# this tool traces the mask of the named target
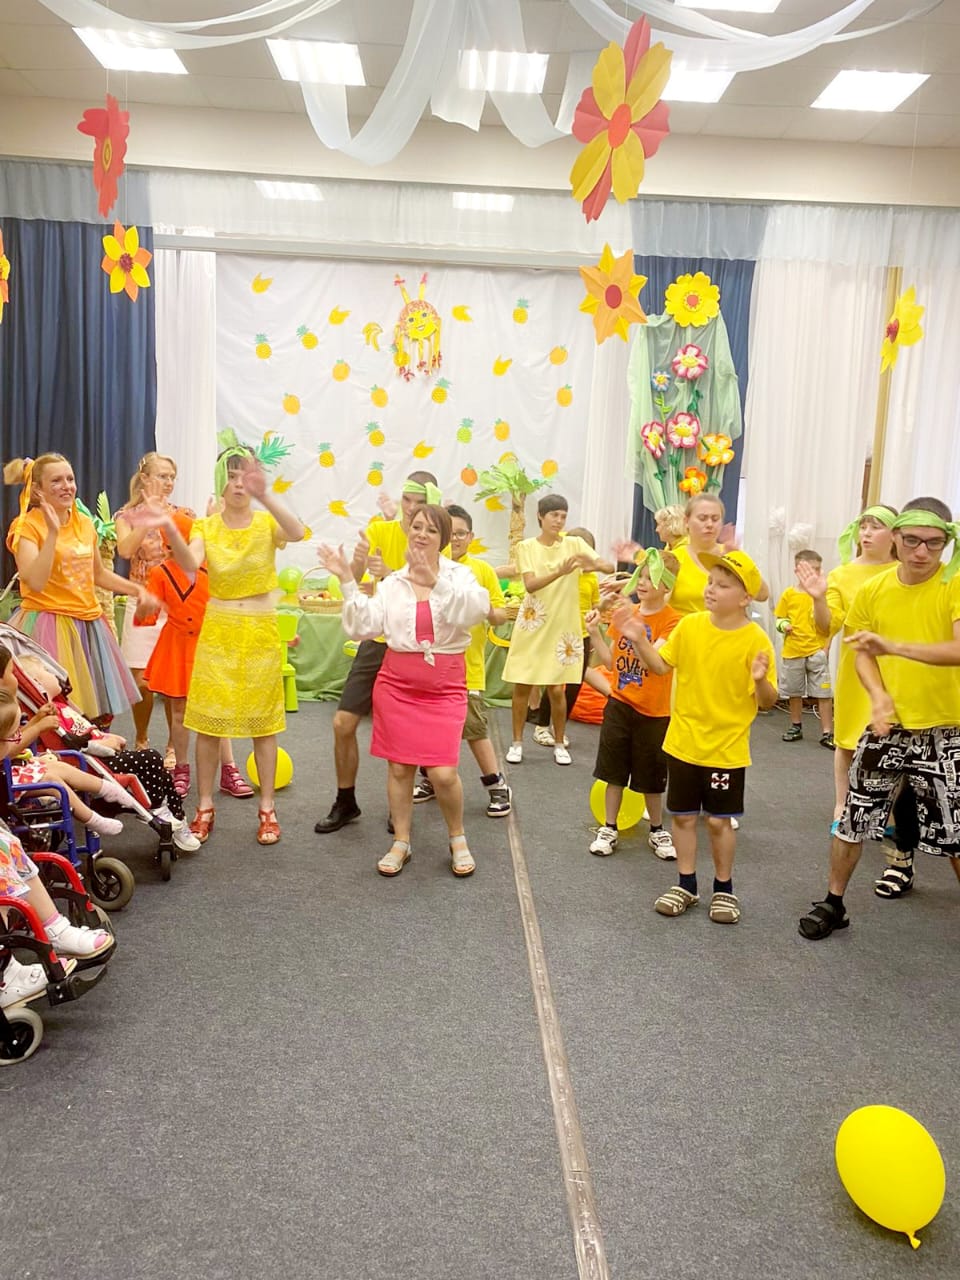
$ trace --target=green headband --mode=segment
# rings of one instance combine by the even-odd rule
[[[892,511],[883,506],[870,506],[848,524],[839,536],[838,545],[841,563],[847,564],[853,557],[860,525],[864,518],[870,517],[885,525],[888,529],[893,528],[896,517]]]
[[[622,589],[621,594],[628,597],[635,591],[642,570],[646,568],[654,587],[659,588],[662,584],[668,590],[672,590],[676,582],[676,575],[665,566],[661,551],[656,548],[649,548],[642,552],[642,558],[639,562],[634,573]]]
[[[430,505],[442,505],[442,494],[439,488],[431,482],[424,484],[408,480],[402,485],[402,493],[411,494],[423,497],[426,503]]]
[[[932,512],[921,509],[909,509],[893,520],[893,528],[901,530],[908,527],[933,527],[942,530],[949,541],[954,542],[954,552],[944,571],[944,578],[949,581],[960,567],[960,522],[946,522],[939,516]]]
[[[215,465],[214,483],[215,487],[215,496],[219,499],[227,485],[229,469],[228,464],[231,459],[238,457],[248,458],[252,463],[256,460],[247,448],[239,446],[234,446],[226,449],[218,458]]]

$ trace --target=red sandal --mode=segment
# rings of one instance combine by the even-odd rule
[[[280,840],[281,830],[278,823],[275,810],[265,811],[261,809],[258,813],[259,824],[257,835],[257,842],[262,845],[274,845]]]
[[[202,844],[207,841],[215,823],[215,807],[198,808],[195,816],[189,827],[190,831]]]

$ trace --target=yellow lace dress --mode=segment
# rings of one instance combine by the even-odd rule
[[[205,735],[228,737],[262,737],[284,731],[285,723],[281,669],[282,656],[275,610],[271,604],[247,599],[276,589],[275,551],[286,543],[278,524],[266,511],[256,511],[248,528],[230,529],[217,514],[195,521],[191,537],[203,536],[211,594],[198,641],[184,718],[185,727]]]

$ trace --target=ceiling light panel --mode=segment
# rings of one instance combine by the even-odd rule
[[[549,58],[548,54],[504,51],[484,51],[469,49],[461,52],[459,66],[459,83],[461,88],[497,92],[540,93],[543,88]]]
[[[366,83],[357,45],[348,43],[298,40],[280,40],[268,39],[266,43],[282,78],[289,81],[363,87]]]
[[[669,80],[662,96],[666,101],[712,103],[718,102],[734,77],[734,72],[699,69],[687,66],[680,62],[674,61],[672,65]]]
[[[842,70],[826,87],[817,99],[811,104],[813,108],[868,112],[891,112],[909,97],[929,78],[927,74],[853,70]]]
[[[514,198],[511,194],[476,191],[455,191],[452,195],[452,204],[455,209],[485,212],[507,213],[513,210]]]
[[[256,180],[255,185],[262,195],[270,199],[318,202],[324,199],[322,192],[316,184],[300,182],[261,180]]]
[[[187,70],[173,49],[158,47],[151,36],[118,30],[95,28],[73,28],[75,33],[102,65],[109,70],[185,75]]]
[[[782,0],[674,0],[676,7],[701,10],[722,11],[733,13],[771,13],[776,11]]]

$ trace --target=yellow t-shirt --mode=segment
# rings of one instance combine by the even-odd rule
[[[896,569],[871,579],[858,591],[847,618],[849,633],[866,630],[896,641],[921,644],[947,642],[953,639],[953,624],[960,619],[960,575],[946,582],[942,568],[926,583],[909,586],[903,584]],[[960,726],[960,667],[935,666],[894,656],[883,656],[877,659],[884,685],[894,702],[898,723],[907,729],[921,730],[945,725]]]
[[[407,535],[400,521],[374,518],[367,526],[366,533],[370,543],[371,554],[379,553],[390,571],[398,571],[405,566],[408,543]]]
[[[708,580],[708,573],[694,561],[688,545],[675,547],[673,554],[677,557],[680,565],[676,583],[670,597],[670,607],[683,616],[705,610],[704,593]]]
[[[487,622],[485,621],[471,628],[471,642],[465,653],[466,685],[467,691],[483,691],[485,687],[485,658],[487,634]],[[502,608],[505,604],[502,590],[493,568],[487,562],[465,554],[459,562],[471,569],[478,581],[489,593],[491,608]]]
[[[579,604],[582,632],[582,636],[586,637],[588,633],[584,620],[586,615],[591,609],[598,608],[600,603],[600,596],[598,575],[594,572],[581,572],[579,582]]]
[[[97,535],[92,521],[73,506],[69,521],[58,530],[50,576],[42,591],[32,591],[22,579],[20,585],[23,610],[64,615],[79,620],[89,621],[101,617],[102,609],[95,593],[94,558],[99,555]],[[47,536],[47,524],[42,512],[36,507],[27,512],[18,528],[19,516],[10,525],[6,546],[13,552],[15,535],[42,548]]]
[[[823,649],[829,640],[829,635],[818,630],[814,617],[814,601],[809,594],[796,587],[789,587],[782,593],[775,610],[775,617],[786,619],[791,623],[791,630],[784,635],[782,655],[784,659],[807,657]]]
[[[769,658],[768,681],[776,686],[776,662],[773,647],[767,635],[754,621],[730,631],[715,626],[709,613],[704,611],[684,616],[658,652],[674,670],[674,705],[663,747],[665,752],[685,762],[715,768],[733,769],[750,765],[749,730],[757,712],[755,683],[750,670],[757,653],[766,652]]]
[[[846,750],[854,750],[870,719],[870,700],[855,670],[855,651],[841,641],[838,650],[837,675],[834,688],[834,736],[837,746]],[[854,561],[835,568],[828,574],[826,600],[831,616],[831,635],[841,631],[844,637],[849,634],[845,621],[857,593],[862,585],[873,578],[897,568],[895,562],[876,564]]]
[[[203,536],[211,599],[229,600],[262,594],[277,588],[275,549],[286,545],[286,538],[276,521],[267,511],[253,511],[250,525],[241,529],[228,528],[219,513],[199,519],[194,523],[191,537]]]

